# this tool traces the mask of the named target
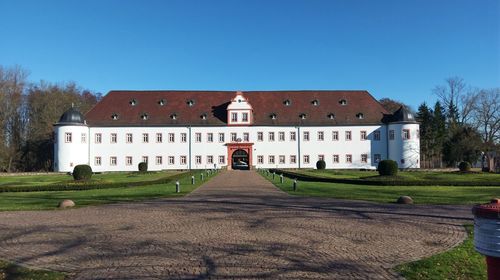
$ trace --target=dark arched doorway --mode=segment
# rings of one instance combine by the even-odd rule
[[[232,155],[232,169],[249,170],[249,156],[247,152],[241,149],[237,149],[239,150],[234,151]]]

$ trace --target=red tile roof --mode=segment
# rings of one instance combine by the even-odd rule
[[[236,95],[236,91],[111,91],[94,107],[85,116],[87,123],[91,126],[162,126],[183,125],[202,126],[227,125],[227,114],[226,109],[232,98]],[[340,125],[382,124],[383,115],[389,113],[366,91],[312,91],[248,91],[242,93],[253,107],[254,125]],[[340,100],[346,100],[348,105],[341,105]],[[305,119],[300,119],[299,114],[307,114]],[[362,120],[357,117],[358,113],[364,114]],[[271,119],[270,114],[276,114],[276,119]],[[191,106],[187,105],[190,100],[195,104]],[[165,103],[162,107],[159,103],[162,99]],[[286,100],[290,101],[289,106],[284,105]],[[177,117],[174,121],[171,117],[174,113]],[[117,119],[113,120],[112,115],[117,114]],[[330,119],[328,114],[334,114],[334,118]],[[147,115],[147,120],[141,119],[143,115]],[[206,114],[206,120],[202,119],[202,114]],[[133,99],[136,103],[134,106],[130,104]],[[313,104],[316,99],[317,107]]]

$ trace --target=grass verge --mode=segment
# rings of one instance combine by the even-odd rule
[[[7,262],[3,261],[0,261],[0,280],[61,280],[65,279],[65,273],[51,271],[43,270],[30,269]]]
[[[468,238],[460,245],[449,251],[429,257],[429,258],[397,266],[395,270],[402,274],[407,280],[438,279],[452,279],[459,280],[486,279],[486,266],[484,257],[475,251],[473,244],[473,225],[466,225],[465,227],[468,233]]]

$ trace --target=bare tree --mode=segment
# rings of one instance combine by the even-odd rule
[[[454,76],[446,79],[446,85],[441,85],[434,88],[433,92],[440,100],[446,110],[446,115],[449,123],[467,123],[470,121],[473,105],[477,91],[476,89],[470,89],[462,78]]]

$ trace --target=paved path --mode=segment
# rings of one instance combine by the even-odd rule
[[[471,219],[469,207],[388,205],[329,199],[292,197],[280,191],[255,172],[225,171],[186,197],[178,199],[165,199],[139,203],[107,205],[60,211],[0,212],[0,257],[26,265],[70,272],[73,279],[305,279],[397,279],[398,275],[391,271],[392,266],[440,252],[460,243],[466,235],[461,225]]]

